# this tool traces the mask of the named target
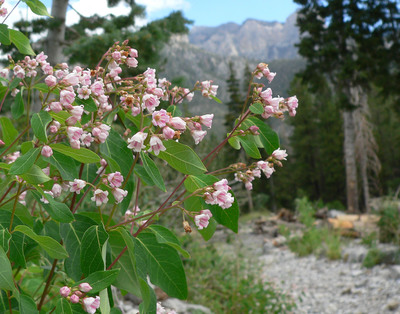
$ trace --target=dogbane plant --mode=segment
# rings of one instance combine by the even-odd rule
[[[297,97],[273,97],[271,89],[259,83],[251,83],[242,113],[237,119],[233,130],[202,159],[187,145],[180,142],[183,137],[191,138],[194,145],[202,141],[212,126],[213,113],[189,117],[182,116],[178,105],[185,101],[190,102],[196,93],[219,102],[216,96],[218,87],[211,81],[197,82],[192,89],[173,86],[166,78],[156,78],[156,70],[150,69],[133,77],[124,77],[124,69],[137,67],[139,54],[127,41],[113,45],[104,55],[95,69],[84,69],[78,66],[72,67],[65,63],[50,65],[44,53],[18,61],[9,58],[10,65],[1,71],[1,108],[6,101],[11,102],[11,116],[4,114],[0,119],[2,133],[0,153],[1,188],[0,199],[0,285],[2,295],[0,306],[4,311],[71,313],[119,312],[114,307],[111,285],[142,298],[140,313],[166,312],[156,301],[153,285],[158,286],[170,296],[185,299],[187,295],[187,284],[180,256],[189,257],[172,231],[157,223],[160,216],[172,210],[181,212],[184,231],[191,232],[194,227],[207,240],[211,238],[219,223],[237,233],[239,208],[227,179],[220,176],[231,173],[250,190],[252,181],[263,173],[269,178],[287,156],[286,152],[280,149],[278,135],[263,121],[271,117],[283,118],[285,110],[295,116],[297,105]],[[211,173],[206,169],[227,142],[235,149],[243,149],[255,161],[249,165],[237,163]],[[167,195],[158,206],[142,212],[141,187],[145,185],[154,187],[154,196]],[[182,175],[178,186],[166,186],[157,159],[163,161]],[[269,71],[268,64],[260,63],[252,74],[254,80],[265,76],[270,82],[276,74]],[[268,157],[262,161],[260,149],[264,149]],[[37,113],[30,110],[38,103],[40,108]]]

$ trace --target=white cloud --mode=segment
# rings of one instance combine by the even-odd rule
[[[149,15],[153,13],[158,11],[167,9],[180,10],[184,10],[189,8],[190,7],[190,3],[186,0],[136,0],[137,3],[146,7],[146,11]]]

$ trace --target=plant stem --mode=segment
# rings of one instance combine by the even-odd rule
[[[38,308],[39,312],[40,311],[42,307],[46,296],[48,292],[49,287],[51,282],[51,280],[54,274],[56,265],[58,261],[58,259],[54,259],[51,270],[47,279],[45,287],[42,294],[41,299],[37,308]]]
[[[13,181],[10,186],[4,194],[0,199],[0,205],[1,203],[8,194],[15,184],[16,181]]]
[[[18,136],[3,152],[3,153],[0,154],[0,158],[4,156],[19,139],[30,129],[30,123],[28,123],[28,125]]]
[[[15,198],[12,212],[10,222],[9,228],[9,232],[11,233],[14,217],[15,215],[16,205],[18,201],[18,195],[19,195],[21,190],[22,184],[20,183],[18,187],[18,190],[15,196]]]
[[[10,314],[14,313],[12,311],[11,299],[10,292],[11,291],[7,290],[7,294],[9,309]]]

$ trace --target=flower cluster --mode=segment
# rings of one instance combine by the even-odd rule
[[[206,209],[202,210],[201,210],[198,215],[195,215],[194,220],[195,223],[199,230],[202,230],[203,228],[207,228],[209,221],[212,216],[212,214],[210,210]]]
[[[0,17],[5,17],[7,14],[8,13],[7,8],[1,6],[4,4],[4,0],[0,0]]]
[[[212,205],[219,205],[222,209],[226,209],[231,207],[234,201],[233,197],[229,191],[231,188],[228,184],[228,183],[227,179],[223,179],[210,186],[205,188],[205,192],[203,195],[203,197],[206,203]]]
[[[82,283],[76,288],[71,288],[67,286],[64,286],[60,288],[59,292],[61,296],[68,299],[72,303],[81,303],[83,308],[86,313],[94,314],[100,306],[100,296],[92,297],[87,297],[86,294],[92,290],[92,288],[89,283]]]
[[[268,179],[275,171],[274,165],[282,166],[281,160],[286,160],[287,155],[286,150],[282,150],[279,148],[273,152],[269,158],[265,161],[260,161],[256,162],[247,168],[245,164],[241,163],[235,164],[230,167],[235,171],[235,180],[244,183],[247,190],[252,190],[252,182],[256,177],[261,178],[261,172],[263,172]]]

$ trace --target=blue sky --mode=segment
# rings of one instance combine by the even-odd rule
[[[235,22],[240,24],[247,19],[251,18],[268,21],[275,21],[284,22],[289,15],[294,12],[298,6],[291,0],[187,0],[185,1],[175,1],[177,6],[184,12],[185,17],[194,21],[194,25],[205,26],[215,26],[229,22]],[[155,11],[150,11],[148,15],[149,19],[160,18],[171,12],[171,8],[166,8]],[[136,2],[145,5],[155,1],[149,0],[140,0]],[[164,0],[164,3],[169,2]]]
[[[299,7],[291,0],[136,0],[136,3],[146,6],[147,17],[140,22],[144,24],[149,21],[167,16],[171,12],[175,10],[179,10],[183,11],[185,17],[194,21],[194,25],[201,26],[215,26],[229,22],[235,22],[240,24],[249,18],[252,18],[267,21],[275,21],[284,22],[288,16],[294,12]],[[79,12],[86,17],[96,13],[100,15],[104,15],[111,13],[118,15],[125,13],[127,9],[123,3],[114,8],[110,9],[106,6],[107,0],[70,0],[70,4]],[[18,10],[11,18],[17,20],[22,17],[27,18],[32,18],[31,13],[23,9],[23,3],[21,3]],[[67,16],[67,24],[73,24],[79,20],[79,16],[70,9]],[[51,0],[41,0],[48,7],[49,13],[51,10]],[[16,3],[16,0],[10,0],[6,2],[10,9],[12,4]]]

